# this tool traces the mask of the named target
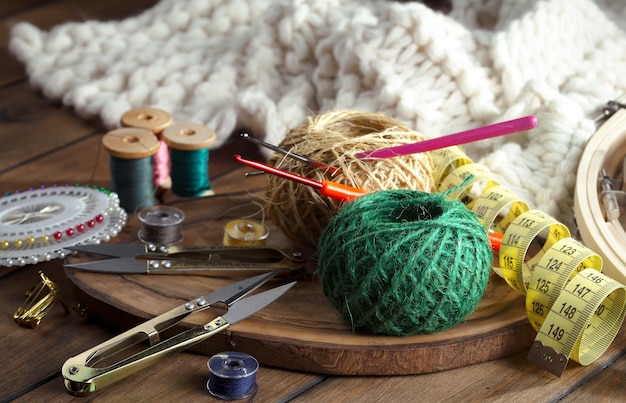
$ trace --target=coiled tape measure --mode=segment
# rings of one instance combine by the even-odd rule
[[[583,365],[591,364],[607,349],[619,331],[626,312],[626,286],[602,273],[602,258],[570,236],[570,229],[547,214],[531,208],[511,191],[498,183],[484,166],[472,162],[458,146],[431,152],[435,167],[435,178],[439,192],[455,189],[450,195],[463,201],[469,209],[476,212],[486,229],[503,232],[503,236],[498,258],[492,269],[513,288],[526,297],[525,304],[530,323],[538,332],[528,356],[530,361],[558,376],[562,375],[570,358]]]

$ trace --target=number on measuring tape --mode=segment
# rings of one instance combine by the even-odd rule
[[[549,311],[569,280],[585,268],[594,268],[599,272],[602,267],[601,257],[572,238],[563,238],[552,245],[534,266],[528,286],[526,297],[526,309],[528,318],[535,330],[539,330]],[[570,314],[571,310],[561,311],[566,315]]]
[[[501,275],[510,286],[525,295],[534,267],[549,248],[560,239],[569,237],[569,230],[565,226],[546,214],[536,210],[528,210],[517,216],[510,224],[504,234],[499,254]],[[538,285],[544,288],[548,287],[546,283]]]
[[[529,209],[528,205],[518,199],[518,197],[506,188],[498,185],[486,189],[474,202],[471,209],[478,214],[479,219],[484,226],[488,229],[494,227],[498,230],[504,233],[512,221],[518,216]]]
[[[593,362],[606,350],[617,334],[624,319],[626,302],[626,287],[593,268],[585,268],[580,273],[576,273],[558,296],[540,328],[528,356],[529,360],[555,374],[561,376],[570,358],[583,365]]]

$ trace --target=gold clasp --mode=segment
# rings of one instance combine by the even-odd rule
[[[52,308],[58,301],[64,309],[67,315],[69,312],[69,307],[63,300],[60,294],[58,286],[47,277],[43,272],[38,271],[42,281],[34,286],[26,292],[26,300],[23,305],[19,307],[13,316],[16,322],[23,326],[33,328],[37,327],[43,318]],[[42,297],[41,296],[47,289],[48,293]]]

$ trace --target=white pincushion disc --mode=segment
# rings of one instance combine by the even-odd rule
[[[116,193],[99,188],[75,185],[49,187],[13,193],[0,198],[0,266],[20,266],[65,257],[66,253],[63,248],[79,244],[107,242],[119,233],[127,221],[127,214],[119,205],[119,198]]]

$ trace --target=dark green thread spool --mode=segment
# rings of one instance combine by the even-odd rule
[[[132,214],[142,209],[156,204],[153,181],[153,155],[159,150],[159,142],[157,138],[151,131],[137,128],[120,128],[108,132],[102,139],[103,146],[111,156],[110,161],[110,189],[117,193],[120,199],[120,205],[127,213]]]

